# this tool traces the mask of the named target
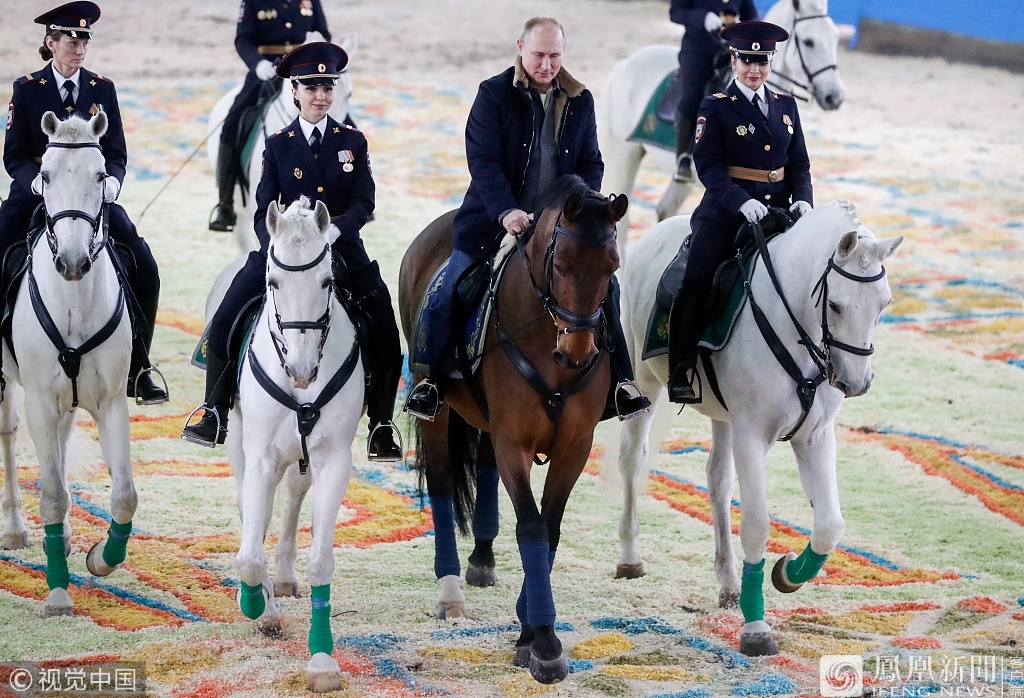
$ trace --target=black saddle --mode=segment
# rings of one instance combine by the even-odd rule
[[[672,80],[667,90],[663,93],[656,106],[656,114],[659,119],[670,124],[675,123],[679,106],[683,93],[683,79],[678,69],[672,73]],[[717,53],[714,59],[712,76],[705,86],[704,96],[724,91],[732,77],[730,58],[730,53],[727,49]]]

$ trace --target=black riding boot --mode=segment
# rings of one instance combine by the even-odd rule
[[[635,384],[632,366],[619,315],[619,290],[617,280],[613,277],[610,292],[602,304],[612,343],[609,358],[611,367],[613,384],[605,414],[609,416],[617,416],[621,420],[626,420],[639,415],[650,408],[651,403],[647,397],[643,395]]]
[[[236,163],[238,156],[233,140],[221,138],[218,154],[217,176],[219,193],[219,202],[212,212],[209,226],[210,230],[220,232],[231,232],[238,220],[233,208],[235,187],[237,176],[237,168]]]
[[[693,297],[684,295],[681,288],[671,308],[669,323],[669,382],[668,386],[669,400],[674,403],[693,404],[701,401],[693,390],[692,381],[696,374],[697,346],[703,329],[702,325],[703,309]]]
[[[692,183],[695,178],[692,158],[695,134],[695,124],[693,120],[678,116],[675,123],[676,133],[676,149],[677,165],[674,180],[681,183]]]
[[[369,420],[369,431],[367,447],[367,458],[371,461],[401,461],[404,455],[401,445],[397,443],[395,437],[400,436],[397,428],[392,420],[399,382],[402,374],[403,356],[398,354],[398,358],[379,368],[371,378],[367,403],[367,413]]]
[[[207,358],[206,391],[206,399],[202,406],[204,413],[200,421],[192,426],[186,424],[182,432],[182,439],[212,448],[217,444],[223,444],[227,433],[228,414],[235,391],[235,363],[210,354]]]
[[[441,378],[432,373],[428,377],[422,380],[411,390],[404,406],[403,411],[419,419],[433,422],[439,412],[444,399],[444,387],[447,376]]]
[[[136,399],[137,403],[143,405],[161,404],[168,401],[169,397],[165,380],[163,386],[157,384],[153,377],[153,373],[162,374],[152,366],[149,360],[149,352],[152,344],[156,315],[156,307],[141,307],[143,317],[140,320],[137,333],[133,340],[130,369],[127,384],[127,397]]]

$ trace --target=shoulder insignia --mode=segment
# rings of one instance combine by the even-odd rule
[[[98,74],[94,74],[94,78],[105,81],[106,82],[111,82],[110,79],[103,76],[97,73]]]
[[[35,80],[35,78],[29,75],[26,75],[19,78],[18,78],[17,82],[20,84],[24,84],[28,82],[31,82]]]
[[[283,133],[283,131],[279,130],[269,136],[267,140],[275,139]]]
[[[95,80],[90,80],[89,84],[94,87],[98,84]]]
[[[728,96],[724,93],[719,92],[712,95],[713,100],[714,99],[720,99],[725,98]]]
[[[295,132],[293,129],[292,131],[288,131],[288,135],[289,137],[293,137],[295,136]]]
[[[340,127],[334,127],[333,129],[333,133],[335,134],[339,134],[340,132]]]
[[[784,98],[795,101],[795,99],[793,95],[784,93],[780,94],[775,93],[775,98],[777,99],[781,97]]]
[[[343,123],[342,126],[347,129],[358,133],[361,132],[356,128],[348,124]]]

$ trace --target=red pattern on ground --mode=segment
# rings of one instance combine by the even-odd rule
[[[988,597],[980,596],[973,596],[973,597],[962,599],[957,603],[957,608],[978,613],[992,613],[997,614],[1005,612],[1008,607]]]
[[[897,637],[892,640],[891,644],[895,647],[910,649],[941,649],[942,645],[941,641],[935,638],[923,637],[912,637],[907,636],[903,637]]]
[[[739,646],[739,633],[744,624],[741,617],[725,612],[706,616],[698,620],[697,625],[703,630],[715,635],[726,642],[736,650]]]
[[[933,602],[894,602],[896,603],[873,605],[868,605],[862,606],[860,610],[875,613],[888,613],[912,611],[916,611],[935,610],[941,608],[940,604]]]
[[[222,698],[237,690],[241,690],[242,686],[235,686],[223,680],[204,680],[191,689],[179,689],[172,694],[173,698]]]

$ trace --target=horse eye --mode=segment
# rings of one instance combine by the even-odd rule
[[[565,277],[566,275],[565,268],[560,265],[555,264],[557,265],[553,265],[553,268],[556,273],[560,276]]]
[[[328,277],[328,278],[323,279],[321,283],[322,288],[326,289],[330,287],[333,283],[333,279]]]
[[[272,277],[270,279],[269,277],[267,283],[271,288],[279,290],[279,284],[277,279]]]
[[[816,42],[812,39],[808,38],[803,41],[804,45],[808,48],[814,48]]]
[[[40,172],[41,177],[43,182],[47,184],[51,183],[50,182],[50,177],[48,172]]]
[[[841,314],[842,308],[835,302],[829,300],[829,307],[836,315]]]

